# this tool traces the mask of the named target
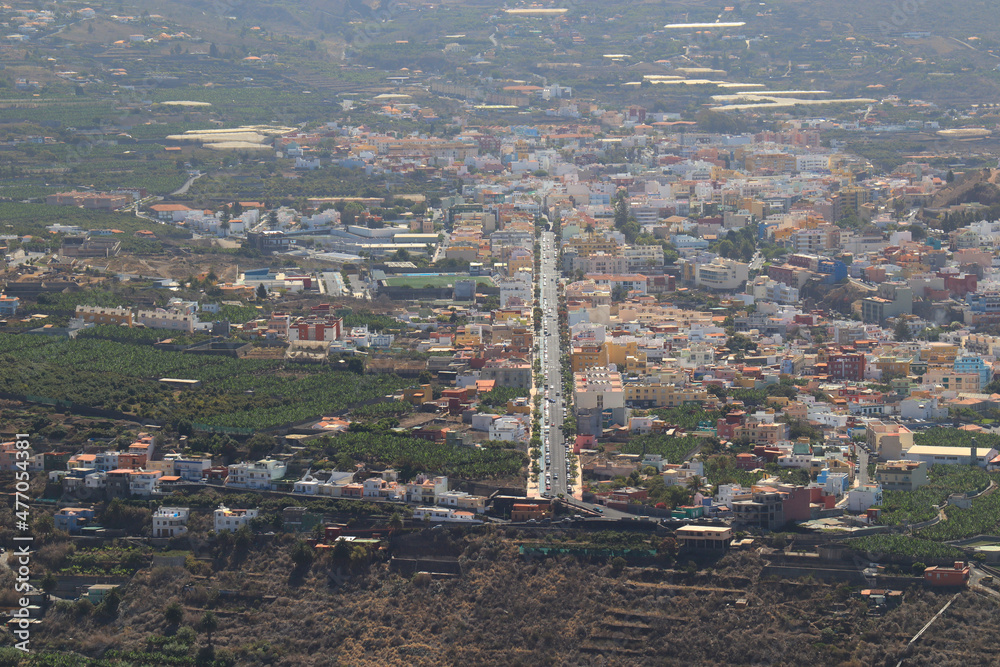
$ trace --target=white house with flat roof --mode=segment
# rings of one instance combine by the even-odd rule
[[[170,538],[184,535],[187,531],[186,523],[189,515],[189,508],[177,507],[161,507],[153,514],[152,521],[152,537],[157,538]]]
[[[230,509],[221,504],[214,512],[214,529],[217,533],[227,531],[236,531],[243,526],[249,524],[251,520],[257,517],[259,512],[257,509]]]

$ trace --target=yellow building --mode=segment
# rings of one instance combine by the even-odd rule
[[[665,384],[655,381],[642,381],[625,385],[625,401],[638,407],[657,408],[665,407],[669,408],[678,407],[687,403],[695,403],[702,404],[709,400],[709,394],[702,387],[680,387],[670,384]]]
[[[514,258],[508,260],[508,271],[509,275],[515,275],[518,271],[523,269],[529,271],[533,271],[533,256],[529,255],[522,255],[522,256]]]
[[[953,367],[956,358],[958,354],[958,346],[953,344],[936,342],[928,345],[920,350],[920,360],[925,362],[929,365],[943,365]]]
[[[791,402],[785,405],[782,413],[792,419],[805,420],[808,418],[808,406],[804,403],[797,401],[795,402]]]
[[[430,383],[416,387],[412,387],[404,389],[403,394],[403,401],[418,406],[433,401],[433,391]]]
[[[133,322],[133,314],[131,310],[126,308],[117,308],[94,306],[88,306],[78,305],[76,308],[76,317],[83,320],[84,322],[99,325],[123,325],[132,326]]]
[[[891,422],[871,421],[866,426],[866,438],[869,448],[876,453],[881,459],[900,460],[914,444],[913,439],[914,433],[902,425]]]
[[[890,357],[879,357],[875,364],[882,373],[883,378],[889,375],[896,376],[900,376],[904,377],[909,375],[911,360],[910,358]]]
[[[568,246],[577,250],[580,257],[587,257],[599,253],[604,253],[610,255],[617,255],[619,251],[619,247],[616,241],[606,239],[600,236],[582,236],[573,238],[568,241]]]
[[[599,346],[593,343],[586,343],[579,347],[575,347],[571,354],[571,365],[574,372],[581,372],[591,368],[608,368],[610,364],[615,364],[619,371],[639,372],[646,368],[646,353],[639,350],[637,342],[633,341],[623,344],[617,344],[611,341],[607,341]]]
[[[762,201],[750,197],[746,197],[740,200],[739,207],[742,210],[746,210],[756,219],[763,219],[765,216],[765,212],[768,206]]]
[[[478,347],[483,345],[482,327],[477,326],[472,327],[460,327],[456,332],[454,345],[457,347]]]
[[[606,367],[606,355],[603,350],[602,346],[595,343],[585,343],[578,347],[574,347],[570,355],[571,363],[571,367],[574,373],[581,372],[589,368]]]

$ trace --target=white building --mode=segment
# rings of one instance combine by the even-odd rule
[[[129,476],[129,487],[130,493],[134,496],[148,496],[153,494],[157,487],[159,478],[163,475],[161,470],[133,470]]]
[[[731,507],[733,502],[740,497],[749,497],[752,491],[747,487],[743,487],[739,484],[722,484],[717,487],[716,492],[715,499],[719,504]]]
[[[738,289],[744,286],[749,274],[749,265],[735,260],[717,257],[709,264],[694,264],[694,270],[693,283],[698,286],[712,289],[729,291]]]
[[[466,492],[458,491],[449,491],[438,495],[437,504],[459,510],[469,511],[480,514],[485,512],[487,498],[484,496],[472,495]]]
[[[372,477],[363,481],[363,497],[368,498],[377,498],[387,500],[393,500],[398,499],[397,485],[395,481],[389,481],[380,477]]]
[[[211,457],[184,457],[178,456],[172,457],[168,454],[165,459],[172,460],[173,466],[173,474],[180,477],[186,481],[202,481],[203,477],[203,471],[212,467],[212,461]]]
[[[949,413],[947,407],[939,405],[938,398],[923,399],[910,398],[900,401],[900,416],[905,419],[915,419],[938,420],[947,419]]]
[[[773,280],[766,276],[760,276],[754,282],[752,286],[748,291],[756,300],[765,300],[791,304],[799,302],[799,289]]]
[[[474,523],[482,523],[475,516],[473,512],[458,510],[448,507],[437,507],[424,506],[413,509],[413,519],[416,521],[428,520],[432,522],[451,522]]]
[[[513,442],[523,442],[527,440],[527,433],[524,425],[521,420],[516,417],[510,416],[504,416],[493,420],[489,425],[489,436],[490,440],[499,440]]]
[[[293,489],[293,493],[307,495],[341,497],[340,489],[345,486],[352,483],[354,472],[327,471],[315,472],[307,471],[301,480],[296,482]]]
[[[184,535],[187,531],[186,523],[189,515],[189,508],[175,507],[161,507],[153,514],[152,521],[152,537],[157,538],[170,538]]]
[[[270,489],[272,481],[283,478],[287,468],[284,462],[271,459],[264,459],[256,462],[233,464],[228,467],[228,474],[225,485],[229,487],[255,489]]]
[[[500,292],[500,304],[501,308],[507,308],[511,300],[518,299],[524,304],[529,305],[533,302],[533,292],[532,271],[523,270],[517,272],[509,278],[497,281]]]
[[[250,521],[258,516],[259,511],[256,509],[241,509],[233,510],[228,508],[221,504],[214,512],[214,529],[216,533],[227,531],[236,531],[244,525],[248,525]]]
[[[882,504],[882,488],[880,484],[873,484],[869,483],[850,489],[848,493],[848,510],[854,512],[866,512],[870,507]]]
[[[824,486],[824,492],[829,495],[834,495],[838,497],[842,496],[848,487],[850,479],[849,473],[839,472],[828,472]]]
[[[664,260],[663,247],[658,245],[638,245],[624,248],[623,253],[627,263],[627,269],[631,271],[640,271],[645,268],[651,266],[663,266]]]
[[[374,333],[370,336],[371,347],[376,348],[388,348],[392,346],[395,337],[393,334],[383,333]]]
[[[95,468],[96,470],[105,472],[118,469],[119,452],[115,451],[107,451],[102,453],[97,454],[95,460]]]
[[[404,497],[407,502],[429,505],[437,504],[437,498],[448,491],[448,481],[447,477],[441,476],[429,478],[425,475],[418,475],[416,479],[412,482],[404,485]]]
[[[915,461],[924,461],[928,466],[939,463],[959,465],[971,465],[972,448],[924,445],[913,445],[905,453],[905,459]],[[975,464],[981,467],[986,467],[999,454],[996,448],[990,448],[978,447],[976,451],[976,459]]]
[[[625,409],[625,394],[620,373],[597,369],[592,369],[582,373],[575,373],[574,402],[577,410],[581,410],[598,408],[602,410],[609,409]]]

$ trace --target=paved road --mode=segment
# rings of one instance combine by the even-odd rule
[[[540,343],[542,372],[544,379],[543,387],[537,388],[542,397],[543,414],[542,453],[540,464],[542,472],[539,482],[540,491],[556,495],[561,493],[568,495],[572,493],[571,482],[567,481],[568,473],[567,447],[562,432],[565,406],[561,376],[558,312],[558,283],[559,275],[555,234],[546,231],[541,238],[541,270],[538,277],[543,318]]]
[[[205,173],[200,172],[193,176],[189,177],[185,183],[181,187],[170,194],[170,196],[182,195],[187,193],[188,190],[194,181],[202,177]]]

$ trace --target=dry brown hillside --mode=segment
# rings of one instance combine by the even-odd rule
[[[691,565],[675,570],[652,565],[619,569],[605,562],[588,562],[565,556],[528,560],[518,555],[516,543],[529,537],[517,532],[489,531],[469,537],[439,529],[426,531],[425,548],[432,553],[458,555],[459,576],[441,579],[393,574],[385,562],[336,565],[327,555],[316,560],[306,571],[294,574],[289,544],[260,544],[243,558],[220,556],[210,578],[197,578],[183,568],[144,569],[127,585],[117,620],[101,620],[95,611],[78,612],[72,603],[60,605],[33,634],[32,646],[109,657],[108,651],[156,651],[176,656],[176,664],[194,664],[194,654],[207,643],[206,634],[191,630],[209,609],[217,616],[218,628],[212,636],[218,665],[274,665],[302,667],[325,665],[435,667],[442,665],[513,666],[556,665],[619,666],[666,665],[894,665],[907,642],[951,596],[917,587],[907,592],[903,606],[883,617],[870,617],[852,588],[806,580],[761,579],[761,557],[752,553],[731,554],[708,569]],[[907,655],[907,665],[991,664],[996,602],[963,592],[943,624]],[[173,601],[184,605],[180,625],[168,626],[162,610]],[[749,601],[745,609],[734,605],[739,598]]]
[[[1000,183],[1000,170],[990,169],[985,169],[968,172],[964,174],[949,186],[942,189],[937,193],[929,206],[931,208],[942,208],[972,201],[980,201],[982,195],[989,192],[1000,193],[997,187]],[[996,203],[992,201],[980,202],[987,204]]]

